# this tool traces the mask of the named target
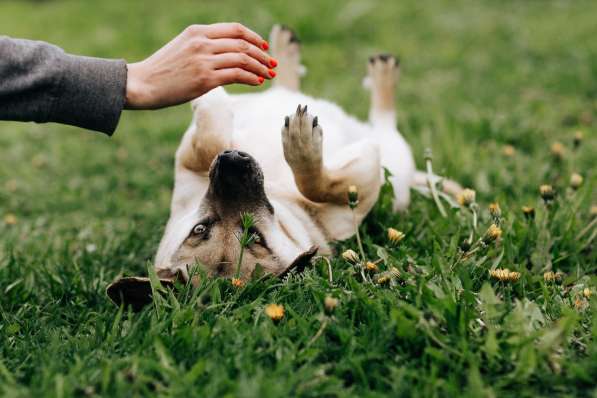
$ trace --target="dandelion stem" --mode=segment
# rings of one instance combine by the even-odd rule
[[[367,279],[364,273],[363,266],[363,264],[366,260],[366,258],[360,235],[360,233],[354,210],[355,209],[351,209],[353,218],[353,225],[355,230],[357,241],[357,243],[361,257],[359,263],[359,270],[364,283]]]
[[[326,318],[322,323],[320,327],[316,333],[307,344],[305,348],[307,348],[309,347],[322,335],[328,324],[328,319]]]
[[[326,257],[322,257],[324,256],[320,257],[326,262],[328,271],[328,279],[330,284],[333,284],[333,281],[332,268],[330,260]]]
[[[433,182],[432,159],[432,153],[430,148],[425,149],[425,155],[427,175],[427,183],[430,190],[435,203],[443,218],[447,217],[447,214],[441,202],[434,182]]]

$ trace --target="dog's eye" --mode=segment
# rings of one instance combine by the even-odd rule
[[[253,228],[252,227],[249,231],[250,233],[253,237],[253,243],[260,244],[260,245],[264,243],[264,240],[261,234],[257,229]]]
[[[195,225],[192,230],[192,235],[198,236],[200,235],[204,235],[207,231],[207,226],[203,224],[200,223],[200,224]]]

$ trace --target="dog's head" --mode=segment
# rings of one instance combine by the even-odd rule
[[[283,218],[278,216],[264,189],[264,179],[262,169],[252,156],[240,151],[228,150],[219,154],[212,163],[209,172],[209,186],[203,197],[198,198],[193,210],[170,219],[156,257],[157,276],[172,275],[188,280],[188,269],[196,265],[212,276],[230,277],[234,275],[240,260],[240,273],[242,277],[249,277],[258,263],[266,272],[279,275],[290,269],[303,268],[317,252],[317,247],[308,247],[307,232],[302,225],[288,225]],[[108,291],[110,297],[127,296],[130,290],[139,291],[139,284],[149,284],[149,280],[125,278]],[[243,233],[242,214],[251,214],[255,224],[247,232],[254,237],[241,255],[240,237]],[[144,285],[143,292],[151,292],[148,287]]]

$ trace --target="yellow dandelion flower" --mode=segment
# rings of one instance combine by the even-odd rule
[[[557,272],[549,271],[543,274],[544,279],[546,282],[550,282],[559,281],[562,279],[563,275],[561,272]]]
[[[540,194],[544,201],[549,201],[553,200],[555,196],[555,192],[552,186],[547,184],[544,184],[539,187]]]
[[[551,145],[551,154],[557,159],[561,159],[563,158],[565,153],[565,149],[562,143],[557,141]]]
[[[501,209],[498,203],[496,202],[492,203],[488,207],[490,215],[494,218],[499,219],[501,216]]]
[[[583,292],[584,297],[588,298],[592,295],[592,291],[588,287],[584,289]]]
[[[507,157],[513,157],[515,154],[516,150],[515,150],[514,146],[510,145],[504,145],[502,149],[502,154]]]
[[[508,280],[511,282],[516,282],[520,279],[521,275],[521,273],[520,272],[516,272],[512,271],[514,272],[510,272],[508,276]]]
[[[530,219],[534,219],[535,217],[535,210],[533,207],[527,206],[523,206],[522,209],[523,215],[524,213],[525,218]]]
[[[502,282],[515,282],[519,280],[521,276],[522,275],[518,272],[511,271],[507,268],[503,269],[498,268],[498,269],[488,271],[491,278],[496,279]]]
[[[274,304],[268,304],[265,308],[265,313],[268,317],[274,321],[278,321],[282,319],[284,317],[285,311],[283,306],[282,305]]]
[[[492,224],[488,229],[485,234],[483,238],[484,243],[488,244],[499,239],[502,235],[502,230],[496,224]]]
[[[570,178],[570,187],[576,190],[582,185],[584,180],[582,176],[581,175],[577,173],[573,173]]]
[[[387,232],[387,236],[391,243],[396,244],[403,240],[405,238],[405,234],[404,233],[393,228],[388,228]]]
[[[382,273],[378,274],[375,278],[375,282],[379,284],[384,284],[390,282],[392,279],[399,278],[401,275],[400,271],[396,268],[395,267],[391,267],[390,269]]]
[[[4,216],[4,223],[7,225],[16,225],[18,220],[17,221],[17,217],[14,214],[10,213],[9,213]]]
[[[351,208],[355,208],[358,204],[358,190],[356,186],[351,184],[348,188],[348,199],[349,205]]]
[[[467,188],[461,191],[457,196],[457,199],[458,203],[462,206],[467,207],[475,203],[476,196],[476,192],[471,189]]]
[[[232,278],[231,283],[233,287],[239,288],[243,286],[244,284],[244,283],[241,279],[237,278]]]
[[[339,300],[331,296],[326,296],[324,300],[324,306],[327,312],[329,313],[333,312],[338,305],[339,304]]]
[[[370,272],[375,272],[379,271],[379,269],[376,263],[368,261],[365,265],[365,269]]]
[[[576,131],[574,136],[573,143],[575,148],[578,148],[581,144],[583,140],[584,136],[583,132],[579,130],[580,131]]]

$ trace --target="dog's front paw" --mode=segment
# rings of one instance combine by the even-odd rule
[[[307,106],[302,107],[299,105],[294,115],[285,117],[285,124],[282,130],[282,140],[285,158],[293,170],[298,171],[315,171],[321,169],[322,163],[322,130],[318,123],[318,118],[307,113]]]

